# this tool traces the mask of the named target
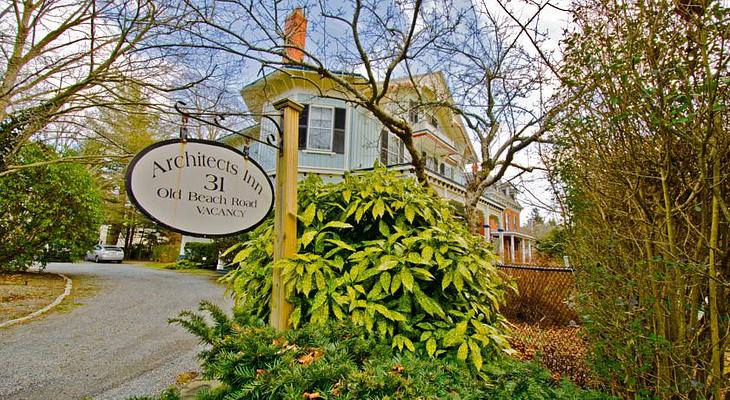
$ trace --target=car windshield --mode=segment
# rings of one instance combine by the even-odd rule
[[[114,246],[104,246],[104,250],[115,251],[122,251],[122,249],[118,247]]]

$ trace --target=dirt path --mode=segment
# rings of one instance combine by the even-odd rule
[[[168,325],[166,321],[183,309],[194,309],[200,300],[209,299],[230,309],[230,301],[223,296],[224,287],[215,283],[211,277],[124,265],[83,263],[79,264],[51,264],[47,270],[66,274],[81,281],[92,278],[97,289],[91,296],[75,299],[83,306],[71,308],[68,312],[58,312],[28,323],[0,330],[0,399],[77,399],[89,396],[100,399],[124,399],[130,396],[156,393],[173,383],[179,373],[196,368],[197,339],[177,326]]]

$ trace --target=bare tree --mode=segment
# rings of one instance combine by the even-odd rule
[[[458,26],[451,35],[435,37],[432,49],[430,69],[438,69],[442,71],[451,89],[452,100],[446,98],[431,102],[423,97],[421,103],[425,107],[445,107],[463,117],[475,144],[479,159],[475,160],[467,177],[465,204],[467,219],[472,231],[480,231],[477,204],[485,190],[499,181],[511,170],[517,176],[541,167],[527,164],[517,157],[531,145],[542,140],[561,112],[575,97],[565,98],[560,101],[549,101],[550,89],[560,83],[559,62],[547,48],[546,33],[541,26],[541,18],[546,9],[554,7],[547,1],[530,1],[514,6],[508,2],[477,0],[470,3],[467,12],[457,15],[460,20]],[[439,19],[454,18],[445,13],[426,16]],[[519,13],[511,7],[519,7]]]
[[[584,294],[576,298],[587,316],[587,337],[593,344],[593,358],[603,371],[598,378],[613,394],[629,398],[641,393],[660,399],[727,399],[727,359],[730,342],[729,304],[730,278],[730,179],[730,114],[726,105],[730,102],[730,7],[722,1],[692,2],[609,2],[585,0],[575,14],[576,31],[566,39],[565,72],[572,79],[563,86],[567,96],[572,96],[576,87],[591,87],[579,102],[564,111],[566,118],[555,128],[556,144],[551,165],[570,217],[569,253],[582,268],[577,284]]]
[[[401,140],[409,154],[416,176],[424,185],[428,185],[425,161],[413,140],[413,128],[408,119],[408,111],[414,109],[445,109],[464,117],[479,147],[480,160],[468,159],[462,163],[479,165],[467,186],[466,203],[470,225],[475,232],[479,228],[476,204],[486,188],[501,179],[510,167],[530,169],[515,162],[515,155],[540,138],[562,105],[544,108],[527,102],[556,76],[555,67],[540,47],[537,19],[547,4],[535,4],[535,12],[524,22],[513,16],[508,8],[500,3],[464,2],[446,0],[393,2],[355,0],[336,5],[322,0],[301,5],[306,11],[311,34],[306,48],[299,48],[288,39],[284,18],[293,8],[284,8],[281,2],[261,0],[208,1],[204,3],[188,0],[184,11],[188,18],[176,26],[185,34],[160,46],[164,48],[184,47],[208,53],[221,53],[257,70],[280,71],[294,79],[308,79],[290,72],[290,66],[316,72],[325,84],[309,80],[322,97],[338,97],[367,110],[387,129]],[[422,78],[439,72],[446,76],[452,90],[434,91],[432,86],[424,93]],[[409,83],[418,95],[418,103],[399,104],[396,92],[398,87]],[[524,42],[533,47],[531,52],[523,49]],[[488,10],[495,6],[500,7],[500,14]]]
[[[109,105],[123,101],[115,89],[122,82],[160,82],[151,78],[159,74],[159,67],[164,66],[163,60],[151,53],[143,55],[136,51],[150,35],[153,29],[160,24],[165,8],[161,2],[147,0],[99,2],[91,0],[72,2],[61,0],[15,0],[0,9],[0,174],[14,169],[7,164],[23,144],[52,124],[62,124],[84,110],[93,107]]]

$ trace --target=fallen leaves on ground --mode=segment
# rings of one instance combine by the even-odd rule
[[[580,327],[560,326],[553,326],[543,327],[522,323],[518,323],[513,326],[510,342],[513,348],[518,352],[514,356],[522,360],[531,360],[537,357],[540,363],[550,370],[554,379],[559,380],[563,377],[567,377],[579,386],[586,387],[591,385],[590,371],[585,361],[586,355],[586,343],[579,335]]]
[[[25,316],[49,304],[59,295],[64,292],[65,280],[57,275],[49,273],[42,273],[26,272],[24,273],[11,273],[13,274],[0,273],[0,322],[1,322]]]
[[[184,385],[188,383],[200,375],[197,371],[188,371],[182,373],[178,375],[176,379],[176,383],[179,385]]]

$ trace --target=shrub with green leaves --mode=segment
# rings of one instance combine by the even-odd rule
[[[185,259],[195,264],[200,268],[214,269],[217,265],[219,249],[215,242],[208,243],[204,242],[190,242],[185,244],[184,253],[185,251]]]
[[[42,265],[53,259],[48,253],[58,252],[71,259],[79,258],[94,245],[99,236],[98,227],[102,217],[101,196],[90,173],[82,164],[57,162],[60,156],[54,149],[41,143],[29,142],[9,161],[22,167],[8,175],[0,177],[0,271],[24,271],[36,262]]]
[[[290,322],[295,328],[309,323],[322,324],[332,320],[347,320],[386,340],[400,350],[421,351],[432,357],[452,355],[461,360],[467,360],[479,371],[485,357],[491,358],[509,347],[505,337],[505,320],[499,313],[507,283],[501,279],[493,265],[495,259],[483,237],[471,235],[462,222],[454,218],[452,207],[415,181],[377,167],[373,172],[361,175],[346,175],[341,183],[326,184],[316,177],[308,177],[299,187],[298,255],[273,263],[273,224],[270,220],[252,233],[250,240],[231,249],[238,252],[232,261],[240,266],[225,277],[235,295],[239,306],[252,310],[258,318],[268,319],[272,268],[281,268],[289,300],[295,307]]]

